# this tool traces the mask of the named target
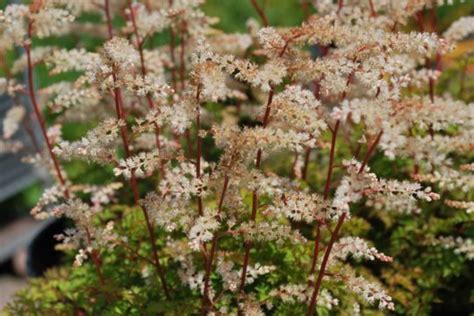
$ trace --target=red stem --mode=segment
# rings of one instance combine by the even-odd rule
[[[326,249],[321,265],[311,298],[309,307],[307,315],[312,316],[314,315],[317,299],[321,285],[325,272],[330,255],[330,253],[336,240],[338,236],[343,223],[346,217],[347,213],[344,212],[340,217],[338,221],[335,229],[331,236],[331,238]]]
[[[244,255],[243,266],[240,281],[239,289],[242,293],[244,291],[246,276],[250,257],[250,253],[252,246],[252,242],[248,240],[245,244],[245,251]],[[269,122],[271,107],[275,90],[274,84],[270,84],[270,90],[267,101],[266,108],[263,120],[263,128],[266,128]],[[257,213],[258,205],[258,197],[256,189],[252,194],[252,206],[251,221],[255,221]],[[294,39],[300,36],[302,34],[297,34],[287,41],[282,49],[279,54],[279,57],[282,57],[288,47],[289,42]],[[262,150],[259,148],[257,152],[256,163],[256,169],[260,169],[262,153]],[[254,4],[256,5],[256,1]],[[254,2],[254,0],[251,1]],[[241,313],[241,311],[238,312]]]
[[[329,197],[330,187],[333,170],[334,165],[334,161],[336,142],[337,135],[340,123],[340,122],[341,121],[337,120],[332,133],[331,147],[330,152],[330,157],[328,171],[326,180],[325,185],[324,194],[324,198],[325,200]]]
[[[204,280],[204,291],[202,301],[202,305],[201,314],[202,316],[207,315],[207,312],[211,303],[209,296],[209,290],[210,276],[212,269],[213,261],[217,248],[217,242],[218,240],[216,232],[213,237],[212,244],[209,256],[206,264],[206,268]],[[223,206],[224,199],[226,194],[229,182],[229,178],[227,174],[224,179],[223,189],[222,190],[218,206],[218,214],[220,214],[222,210]]]
[[[338,8],[336,13],[339,14],[342,9],[344,5],[344,0],[339,0],[338,3]]]
[[[371,0],[369,0],[369,4],[371,13],[371,17],[373,17],[377,16],[377,14],[374,8],[373,1]]]
[[[251,2],[257,12],[259,16],[262,21],[264,27],[267,27],[269,24],[268,19],[265,13],[261,7],[258,4],[256,0],[251,0]]]
[[[244,291],[246,277],[249,261],[250,255],[250,251],[252,247],[252,242],[248,240],[245,244],[245,251],[239,289],[240,291]],[[274,92],[274,87],[272,84],[269,94],[263,121],[263,129],[268,125],[271,108]],[[258,197],[256,189],[252,194],[252,206],[251,221],[255,221],[257,213],[258,205]],[[257,152],[256,163],[256,169],[260,169],[262,153],[262,150],[259,148]]]
[[[102,266],[101,261],[99,254],[96,249],[93,248],[91,252],[91,256],[95,266],[96,272],[98,276],[101,285],[104,286],[105,284],[105,280],[102,273],[101,266]],[[89,227],[85,227],[87,242],[89,246],[92,245],[92,241],[90,232],[88,228]]]
[[[321,234],[320,228],[321,224],[322,223],[318,222],[316,227],[317,231],[316,233],[315,244],[313,252],[313,256],[311,265],[310,274],[311,275],[315,272],[316,264],[318,259],[319,253],[319,247],[321,235],[320,232]]]
[[[369,148],[363,162],[360,167],[358,173],[362,173],[364,170],[372,154],[380,140],[383,134],[383,130],[381,130],[378,134],[375,140]]]
[[[31,43],[24,46],[27,57],[27,64],[29,97],[34,109],[35,114],[48,149],[49,154],[52,161],[59,181],[64,190],[64,195],[67,200],[70,196],[69,191],[65,183],[58,160],[52,149],[52,145],[47,132],[45,121],[43,117],[36,98],[33,76],[34,68],[31,57]],[[94,248],[92,251],[92,258],[95,266],[96,272],[101,284],[104,285],[105,281],[101,269],[101,262],[99,253]],[[85,226],[88,246],[92,245],[91,237],[88,228]],[[30,21],[28,25],[28,35],[30,42],[32,37],[32,21]]]
[[[318,275],[311,298],[309,307],[307,315],[312,316],[314,315],[318,294],[321,286],[322,280],[325,274],[329,257],[334,244],[338,236],[343,223],[348,213],[344,212],[340,217],[333,232],[331,233],[331,237],[325,252]],[[369,148],[367,152],[365,157],[364,162],[361,166],[358,172],[361,173],[364,169],[372,154],[381,138],[383,131],[380,131],[376,139]]]
[[[31,54],[31,48],[30,44],[27,44],[24,46],[27,58],[28,70],[27,72],[28,80],[29,97],[31,102],[44,139],[58,179],[64,191],[64,195],[67,199],[70,196],[69,191],[66,186],[65,179],[63,175],[57,158],[53,151],[51,142],[47,133],[46,124],[37,101],[35,91],[33,76],[34,67],[32,63]],[[31,39],[31,31],[29,31],[29,35]],[[29,28],[31,30],[31,22]]]
[[[301,7],[303,12],[304,18],[304,20],[307,20],[310,14],[310,12],[308,4],[308,0],[301,0]]]
[[[310,155],[311,151],[311,148],[307,148],[305,154],[304,163],[302,171],[302,178],[305,182],[307,179],[307,173],[309,162]]]
[[[141,70],[142,77],[144,81],[147,73],[145,65],[144,55],[143,48],[143,41],[140,37],[138,32],[138,28],[137,28],[135,16],[132,5],[132,1],[128,0],[128,7],[130,11],[130,15],[136,39],[136,43],[138,51],[140,56]],[[161,154],[160,128],[155,122],[155,141],[157,149],[159,154]],[[146,97],[150,110],[155,108],[151,95],[147,94]],[[163,178],[165,174],[164,160],[160,158],[160,173]]]
[[[163,270],[159,261],[159,258],[156,246],[156,240],[152,223],[151,222],[147,211],[144,206],[140,206],[145,220],[152,249],[156,269],[159,275],[166,298],[170,300],[170,294]],[[117,118],[125,121],[122,96],[120,88],[117,85],[117,80],[115,70],[112,72],[115,89],[114,87],[114,95]],[[120,130],[126,158],[130,157],[131,153],[129,148],[127,126],[122,126]],[[132,170],[130,181],[134,197],[135,206],[139,204],[139,197],[138,184],[136,179],[134,170]],[[109,39],[112,39],[113,33],[111,17],[110,13],[109,0],[105,0],[104,10],[106,15],[109,34]]]

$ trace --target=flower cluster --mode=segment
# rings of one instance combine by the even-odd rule
[[[0,11],[0,56],[14,55],[16,46],[24,49],[0,79],[0,93],[15,99],[3,120],[0,153],[21,150],[13,136],[29,124],[29,107],[24,107],[23,97],[28,98],[41,133],[30,133],[38,152],[26,160],[47,167],[58,183],[47,189],[31,212],[38,219],[66,216],[76,225],[57,236],[61,249],[75,249],[74,265],[93,266],[100,285],[93,290],[111,301],[144,285],[158,294],[140,296],[156,299],[162,312],[195,314],[198,305],[202,315],[264,315],[269,310],[284,314],[289,305],[310,316],[318,309],[356,315],[367,309],[394,310],[397,304],[383,287],[393,284],[364,260],[390,267],[393,253],[384,254],[372,246],[364,227],[380,220],[388,227],[401,217],[416,218],[442,207],[459,214],[458,223],[473,214],[472,191],[474,187],[472,156],[474,129],[474,104],[464,97],[467,62],[461,79],[459,97],[453,93],[440,93],[440,82],[446,80],[444,55],[454,49],[454,44],[473,33],[473,17],[461,17],[442,35],[424,30],[423,10],[435,10],[435,1],[312,1],[317,13],[309,12],[301,25],[284,27],[270,26],[264,8],[252,1],[262,21],[248,20],[248,33],[222,33],[215,28],[217,20],[203,13],[203,0],[138,1],[94,1],[34,0],[30,6],[13,4]],[[421,243],[428,247],[443,247],[472,260],[472,240],[467,236],[444,236],[434,228]],[[75,49],[47,45],[37,39],[74,33]],[[37,65],[45,66],[54,82],[35,91],[34,72]],[[133,285],[109,274],[116,270],[134,277]],[[68,132],[71,123],[89,129],[71,136]],[[106,285],[121,295],[102,295]],[[422,31],[409,31],[413,17]],[[82,32],[88,32],[94,39],[83,44]],[[20,73],[27,72],[28,84],[20,82]],[[72,170],[77,164],[84,171],[79,177]],[[112,264],[120,264],[120,270],[107,267]],[[186,297],[185,305],[176,297]]]

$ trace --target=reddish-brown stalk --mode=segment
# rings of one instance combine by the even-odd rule
[[[303,12],[304,18],[304,20],[307,20],[308,16],[309,18],[310,12],[308,2],[308,0],[301,0],[301,7]]]
[[[375,12],[373,1],[371,0],[369,0],[369,4],[371,13],[371,17],[376,17],[377,15],[376,10]]]
[[[146,224],[151,245],[156,269],[162,284],[163,290],[167,299],[170,299],[170,294],[163,270],[160,262],[156,245],[156,240],[153,227],[147,211],[145,207],[141,206]],[[117,117],[120,119],[125,121],[125,115],[123,107],[123,101],[121,91],[117,84],[117,79],[115,69],[112,74],[115,88],[114,89],[114,95]],[[105,0],[104,9],[107,22],[109,39],[113,39],[113,33],[112,22],[110,12],[109,0]],[[131,153],[129,148],[127,126],[121,126],[121,134],[126,158],[130,157]],[[137,183],[134,171],[132,169],[131,176],[131,185],[134,197],[135,205],[138,205],[139,198],[138,183]]]
[[[307,179],[307,173],[309,162],[309,160],[311,152],[311,148],[307,148],[305,151],[304,162],[302,170],[302,178],[305,182]]]
[[[425,30],[423,29],[425,29],[423,21],[423,11],[419,10],[421,11],[416,12],[414,16],[416,22],[418,26],[420,32],[424,32]]]
[[[100,256],[96,249],[93,248],[91,252],[91,256],[96,270],[96,273],[99,279],[100,284],[103,286],[105,285],[105,280],[102,273]],[[89,227],[84,227],[86,232],[86,236],[88,245],[92,245],[92,241],[90,232],[88,228]]]
[[[297,173],[296,168],[298,162],[299,154],[298,152],[295,152],[295,156],[293,161],[291,171],[292,169],[292,177],[295,178],[297,177]]]
[[[155,265],[154,261],[140,254],[139,254],[137,250],[130,247],[126,241],[119,241],[120,245],[128,250],[135,258],[139,258],[144,261],[151,265]]]
[[[314,314],[318,296],[322,281],[326,271],[328,260],[334,244],[339,234],[341,228],[348,213],[344,212],[339,218],[335,228],[331,233],[331,237],[329,241],[328,245],[325,251],[323,259],[313,291],[311,298],[307,316],[313,316]],[[369,148],[364,159],[364,163],[363,163],[358,171],[359,174],[363,172],[365,167],[377,145],[382,135],[383,131],[381,131],[375,140]]]
[[[466,71],[467,73],[468,63],[466,62],[464,62],[464,65],[461,72],[460,78],[460,82],[459,87],[460,85],[458,96],[458,98],[462,99],[464,93],[465,85]]]
[[[242,293],[244,290],[246,277],[250,256],[250,251],[252,247],[252,242],[248,240],[245,244],[245,251],[244,255],[243,266],[240,281],[239,289]],[[270,90],[266,106],[264,117],[262,123],[262,127],[266,128],[269,122],[271,107],[275,90],[275,86],[270,83]],[[252,206],[251,221],[255,221],[257,213],[258,205],[258,195],[255,189],[252,194]],[[280,52],[278,57],[282,58],[291,41],[302,35],[300,34],[296,34],[291,38],[286,41],[284,46]],[[260,169],[262,153],[262,150],[259,148],[257,152],[256,161],[255,165],[256,169]],[[263,12],[263,16],[265,16]]]
[[[311,148],[307,148],[305,152],[305,156],[303,168],[302,173],[302,178],[305,182],[307,178],[307,173],[309,161],[311,150]],[[318,80],[314,80],[313,83],[313,93],[314,97],[318,100],[320,100],[320,94],[321,86],[320,82],[322,79]],[[327,46],[320,46],[321,53],[321,57],[323,57],[327,55],[328,51],[329,51]],[[323,77],[324,79],[324,74]]]
[[[181,90],[183,92],[185,88],[186,76],[186,63],[185,54],[186,40],[185,42],[186,34],[186,25],[184,21],[182,24],[181,30],[180,51],[180,64],[179,71]],[[189,129],[186,129],[184,136],[185,142],[187,143],[188,149],[188,153],[191,158],[194,154],[194,151],[192,145],[191,133]]]
[[[335,151],[337,135],[339,128],[340,122],[338,119],[333,129],[331,130],[332,134],[330,153],[328,169],[327,175],[325,183],[324,196],[323,194],[324,200],[327,200],[329,196],[330,188],[331,181],[334,167],[334,163]],[[310,272],[310,276],[314,274],[318,256],[319,256],[320,232],[320,227],[321,223],[319,221],[317,224],[317,233],[315,241],[312,260]]]
[[[383,130],[381,130],[378,134],[375,140],[372,144],[368,149],[367,153],[362,164],[361,164],[360,168],[358,172],[361,173],[362,173],[368,163],[369,160],[372,155],[373,151],[375,150],[376,146],[379,142],[383,134]]]
[[[207,315],[207,313],[211,303],[209,297],[209,290],[210,276],[212,269],[213,261],[215,254],[217,250],[217,244],[218,238],[217,233],[215,233],[212,240],[212,244],[206,264],[205,268],[204,287],[202,302],[201,314],[202,316]],[[226,194],[229,182],[229,178],[227,173],[224,178],[224,181],[222,190],[219,201],[217,214],[219,215],[222,211],[224,199]]]
[[[331,238],[327,247],[321,264],[316,283],[315,284],[308,311],[308,315],[313,315],[315,308],[318,294],[325,271],[330,252],[345,218],[346,214],[344,213],[339,220],[334,231],[331,231],[328,225],[325,226],[331,234]],[[329,128],[332,134],[330,154],[330,158],[323,196],[326,201],[329,197],[331,181],[334,167],[334,159],[337,135],[339,128],[340,120],[337,120],[334,128]],[[316,238],[315,242],[310,277],[315,271],[313,265],[317,261],[315,257],[319,256],[319,245],[320,241]],[[348,77],[346,84],[347,88],[350,85],[355,71],[352,71]],[[346,90],[340,96],[341,102],[346,96]],[[365,46],[359,49],[359,52],[367,47]],[[338,3],[342,6],[342,1]],[[352,60],[355,61],[356,57]]]
[[[246,277],[249,261],[250,255],[250,251],[252,247],[252,242],[248,240],[245,244],[245,251],[242,272],[241,274],[239,290],[242,292],[244,290]],[[274,92],[274,87],[275,86],[271,85],[271,90],[270,90],[266,106],[266,108],[263,120],[263,129],[267,126],[269,119]],[[252,194],[252,211],[250,220],[255,221],[257,213],[258,205],[258,195],[256,189]],[[261,164],[262,150],[258,148],[257,153],[255,167],[256,169],[260,169]]]
[[[256,0],[251,0],[251,2],[258,14],[262,22],[264,27],[267,27],[269,24],[268,19],[264,11],[259,5]]]
[[[339,232],[346,217],[347,213],[344,212],[340,217],[332,234],[324,255],[318,275],[314,288],[311,298],[309,307],[307,315],[312,316],[314,315],[317,299],[322,280],[325,273],[326,268],[331,251],[334,244],[339,234]]]
[[[340,122],[341,121],[337,120],[332,132],[331,146],[330,151],[329,163],[326,181],[325,183],[324,194],[324,198],[325,200],[329,197],[330,187],[332,176],[334,164],[335,149],[336,145],[336,140]]]
[[[319,249],[321,234],[321,229],[320,231],[321,224],[322,223],[318,222],[316,228],[316,233],[315,244],[313,252],[313,256],[311,264],[310,275],[314,274],[319,254]]]
[[[130,12],[130,16],[136,40],[136,45],[139,52],[141,66],[141,70],[142,78],[145,79],[147,73],[145,64],[143,46],[145,40],[140,37],[136,23],[135,15],[132,4],[132,0],[128,0],[128,7]],[[161,154],[160,128],[155,122],[155,141],[157,149],[159,154]],[[146,94],[146,98],[150,109],[154,109],[155,107],[152,99],[150,94]],[[163,178],[165,174],[164,160],[160,158],[160,173]]]
[[[30,100],[32,105],[44,139],[47,146],[48,152],[53,164],[54,169],[57,177],[64,192],[64,196],[69,199],[69,191],[66,186],[65,179],[63,175],[57,158],[53,151],[52,144],[47,132],[46,124],[37,101],[36,96],[34,84],[33,75],[34,68],[31,57],[31,44],[27,42],[24,46],[27,58],[27,71],[29,95]],[[29,40],[31,43],[32,22],[30,21],[28,29]]]
[[[335,13],[339,14],[342,9],[344,5],[344,0],[340,0],[338,1],[338,5],[337,12]]]
[[[31,57],[31,45],[33,21],[30,21],[28,25],[28,43],[24,46],[27,58],[27,69],[29,96],[32,105],[44,139],[58,179],[63,190],[64,196],[67,199],[71,196],[65,182],[58,160],[52,149],[52,145],[47,132],[45,121],[36,98],[33,76],[34,68]],[[106,283],[102,273],[101,262],[99,253],[94,248],[92,251],[92,257],[95,267],[97,276],[102,286]],[[87,238],[87,243],[90,248],[92,244],[88,227],[85,227]]]
[[[201,180],[201,171],[202,149],[202,140],[199,134],[200,133],[201,125],[200,106],[201,88],[200,84],[197,85],[196,94],[197,111],[196,116],[196,143],[197,141],[196,162],[195,164],[196,168],[196,178]],[[198,216],[204,216],[203,207],[203,201],[200,193],[197,197],[198,209]],[[207,264],[207,257],[206,252],[207,248],[206,244],[202,244],[202,253],[205,265]]]

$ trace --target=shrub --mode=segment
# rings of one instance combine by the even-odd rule
[[[469,272],[466,262],[474,257],[472,241],[472,161],[474,114],[470,95],[472,54],[449,59],[456,44],[473,32],[473,17],[462,17],[441,35],[435,18],[437,5],[434,1],[317,1],[314,15],[306,2],[302,7],[306,15],[300,26],[270,27],[266,11],[257,1],[251,0],[261,20],[248,19],[248,33],[220,33],[214,26],[216,21],[201,10],[201,0],[171,0],[167,2],[109,2],[47,0],[7,6],[0,14],[1,53],[5,56],[19,45],[25,52],[7,68],[0,88],[18,101],[5,118],[2,151],[22,150],[13,137],[17,130],[31,121],[20,101],[23,94],[29,100],[42,135],[32,135],[32,145],[42,141],[46,146],[24,159],[48,169],[57,182],[46,190],[31,214],[40,219],[52,216],[71,218],[74,225],[56,238],[67,255],[65,266],[48,272],[42,279],[36,279],[5,310],[11,314],[141,315],[154,314],[251,315],[376,314],[385,311],[415,315],[428,314],[451,281]],[[33,75],[35,68],[48,70],[47,85],[36,91]],[[58,39],[73,37],[77,42],[70,47],[60,47]],[[27,74],[27,86],[14,79],[24,70]],[[81,135],[74,135],[77,126],[87,130]]]

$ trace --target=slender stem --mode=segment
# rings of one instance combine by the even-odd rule
[[[27,44],[24,46],[27,58],[27,73],[28,81],[29,97],[35,113],[38,122],[40,126],[41,132],[47,146],[48,152],[50,157],[52,161],[55,172],[60,184],[64,191],[64,195],[67,199],[70,196],[69,191],[66,186],[65,179],[62,173],[60,165],[56,155],[54,154],[51,141],[48,135],[45,121],[36,98],[33,76],[34,67],[32,62],[31,55],[31,48],[30,44]],[[29,27],[31,30],[31,22]],[[29,33],[30,37],[31,39],[31,33]]]
[[[136,40],[136,45],[139,52],[141,67],[141,71],[142,77],[144,81],[147,73],[145,64],[143,46],[143,39],[141,39],[139,34],[134,11],[133,10],[132,1],[128,0],[128,7],[130,12],[130,16]],[[160,128],[155,122],[155,141],[157,149],[159,154],[161,155]],[[155,108],[155,106],[152,99],[150,94],[147,94],[146,97],[150,110]],[[164,160],[160,158],[160,173],[163,178],[165,174]]]
[[[156,239],[154,231],[154,229],[149,218],[148,212],[144,206],[142,206],[143,214],[144,214],[150,241],[152,247],[152,251],[154,259],[154,263],[160,279],[162,286],[164,292],[167,299],[170,300],[171,298],[164,271],[159,260],[158,251],[156,245]]]
[[[308,147],[305,152],[304,163],[302,171],[302,178],[305,182],[307,179],[307,173],[309,162],[309,160],[311,152],[311,148]]]
[[[464,92],[465,87],[465,83],[466,73],[468,64],[469,63],[465,62],[461,72],[460,79],[460,85],[459,83],[460,88],[458,94],[458,98],[462,99]]]
[[[336,143],[337,135],[339,128],[340,121],[338,120],[335,125],[332,131],[332,136],[329,162],[327,175],[325,183],[324,195],[324,199],[327,200],[329,196],[330,188],[331,181],[334,167],[334,160]],[[315,240],[310,272],[309,274],[310,276],[314,274],[317,261],[319,255],[320,235],[320,227],[321,223],[319,221],[317,224],[317,232]]]
[[[374,18],[377,14],[375,10],[374,5],[372,0],[369,0],[369,4],[372,18],[373,16]]]
[[[341,120],[337,120],[334,128],[329,128],[332,134],[331,146],[330,153],[330,157],[327,176],[325,184],[324,195],[324,200],[328,199],[330,191],[330,186],[333,172],[334,164],[334,159],[337,135],[339,129],[340,121]],[[313,315],[317,297],[321,283],[322,278],[325,272],[326,264],[324,260],[331,250],[332,246],[331,241],[326,249],[325,255],[318,274],[318,278],[316,283],[308,313]],[[311,270],[314,272],[313,267],[313,263],[317,262],[317,257],[319,254],[319,245],[320,241],[316,237],[313,255]],[[333,232],[327,224],[326,226],[328,230],[331,234],[331,240],[336,235],[337,235],[340,228],[338,223],[335,230]],[[347,88],[351,84],[355,71],[355,70],[350,73],[347,79],[346,84]],[[341,102],[346,96],[346,90],[344,90],[340,97]],[[343,0],[339,0],[339,5],[338,14],[343,5]],[[344,221],[345,213],[341,216],[342,220],[340,224]],[[352,61],[355,62],[356,58],[355,56]]]
[[[324,194],[324,198],[325,200],[329,197],[330,187],[332,176],[334,164],[334,160],[336,143],[337,135],[340,123],[340,122],[341,121],[337,120],[332,133],[331,147],[330,151],[329,164],[326,181],[325,183]]]
[[[124,241],[120,242],[120,245],[130,251],[134,257],[139,258],[151,265],[154,265],[155,263],[154,261],[138,253],[138,251],[129,246],[127,242],[122,242]]]
[[[66,199],[70,197],[70,194],[65,182],[58,160],[52,149],[52,145],[47,132],[45,121],[43,117],[36,98],[33,76],[34,68],[31,57],[31,44],[25,45],[25,50],[27,57],[28,86],[30,100],[33,106],[36,117],[46,144],[51,159],[59,181],[64,190],[64,195]],[[102,273],[100,256],[96,249],[93,249],[91,254],[95,266],[96,272],[101,284],[104,285],[105,281]],[[92,245],[90,233],[87,227],[85,227],[88,246]],[[32,34],[32,21],[30,21],[28,25],[28,36],[31,42]]]
[[[434,103],[434,83],[435,85],[433,78],[432,79],[430,75],[429,82],[429,94],[431,103]]]
[[[217,248],[218,235],[215,233],[213,237],[212,244],[209,255],[206,265],[206,268],[204,280],[204,290],[203,294],[202,303],[201,315],[207,315],[207,312],[211,303],[209,296],[209,290],[210,276],[212,269],[213,261]],[[229,178],[226,173],[224,180],[224,182],[218,205],[218,214],[220,214],[222,210],[223,206],[224,199],[226,194],[229,182]]]
[[[96,272],[98,276],[100,284],[103,286],[105,285],[105,280],[103,276],[101,266],[102,266],[99,254],[96,249],[93,248],[91,252],[91,256],[95,266]],[[92,240],[90,232],[88,228],[89,227],[85,227],[86,236],[88,245],[92,245]]]
[[[337,14],[339,14],[342,9],[344,5],[344,0],[339,0],[338,3]]]
[[[105,0],[105,4],[104,4],[103,8],[105,12],[106,17],[106,21],[107,25],[109,38],[112,38],[113,36],[113,32],[112,19],[110,14],[109,1],[110,0]]]
[[[242,292],[244,291],[245,284],[248,266],[250,257],[250,253],[252,246],[252,242],[247,240],[244,244],[244,255],[243,266],[241,275],[240,280],[239,291]],[[269,122],[271,107],[275,90],[275,86],[270,82],[270,91],[268,97],[264,116],[262,124],[263,128],[266,128]],[[258,206],[258,195],[255,189],[252,194],[252,206],[251,221],[254,222],[256,218]],[[261,164],[262,150],[259,148],[257,152],[256,163],[255,165],[256,169],[260,169]],[[287,41],[282,49],[279,54],[279,57],[282,57],[288,47],[289,41],[301,35],[297,33],[295,36]],[[239,314],[241,314],[242,310],[239,310]],[[255,5],[257,3],[253,1]]]
[[[114,92],[114,96],[117,119],[125,121],[125,116],[123,106],[123,100],[120,88],[115,87],[113,91]],[[127,127],[123,125],[120,128],[120,132],[123,144],[126,159],[127,157],[128,159],[131,155],[129,143],[129,139]],[[132,170],[130,180],[130,184],[132,189],[134,202],[135,205],[138,205],[139,201],[139,196],[138,185],[134,170]],[[115,86],[117,83],[117,79],[114,71],[112,75]]]
[[[191,157],[195,156],[193,148],[192,144],[193,145],[191,137],[190,128],[186,129],[184,134],[185,142],[186,142],[189,156]],[[179,140],[176,141],[179,142]]]
[[[172,86],[175,91],[177,91],[176,64],[176,53],[175,55],[176,37],[174,31],[172,27],[170,27],[170,52],[172,65],[171,70],[171,76]]]
[[[307,315],[312,316],[314,315],[317,299],[321,285],[325,272],[330,255],[330,253],[336,240],[338,236],[343,223],[346,217],[347,213],[344,212],[340,217],[334,230],[332,234],[324,255],[318,275],[317,279],[314,286]]]
[[[323,259],[313,291],[311,298],[309,307],[307,315],[312,316],[314,315],[318,295],[321,285],[323,277],[324,277],[331,251],[336,240],[339,235],[342,226],[347,215],[345,211],[339,218],[335,229],[331,233],[331,237],[327,247],[325,251]],[[376,139],[369,148],[364,159],[364,162],[361,166],[358,173],[364,172],[363,171],[372,154],[381,138],[383,131],[380,131]]]
[[[320,228],[321,224],[322,223],[318,222],[316,228],[317,232],[316,233],[315,244],[313,252],[313,256],[311,265],[310,274],[311,275],[315,272],[316,264],[318,259],[319,253],[319,249],[321,234],[321,230]]]
[[[292,177],[295,178],[296,178],[298,173],[296,169],[298,162],[299,157],[299,153],[297,152],[295,152],[295,155],[293,161],[291,170],[292,174]]]
[[[161,266],[156,245],[156,239],[153,226],[151,222],[147,210],[142,204],[141,209],[145,220],[148,232],[149,240],[151,244],[155,265],[157,271],[162,284],[163,290],[167,299],[170,299],[170,295],[164,272]],[[125,121],[125,116],[121,91],[117,84],[117,79],[115,69],[112,74],[115,88],[113,88],[117,118]],[[122,126],[120,130],[126,158],[130,157],[131,153],[129,148],[127,126]],[[138,185],[134,170],[132,170],[130,180],[134,198],[135,205],[139,205],[139,196]],[[112,22],[110,13],[109,0],[105,0],[104,9],[107,20],[109,38],[110,40],[113,36]]]
[[[268,26],[269,24],[268,19],[264,11],[259,5],[256,0],[251,0],[251,2],[257,12],[259,16],[262,21],[264,27]]]
[[[301,7],[303,12],[304,18],[304,20],[307,20],[310,14],[309,6],[308,4],[308,0],[301,0]]]
[[[381,130],[378,134],[375,140],[368,149],[368,150],[363,162],[360,167],[358,173],[359,173],[363,172],[372,154],[380,140],[383,134],[383,130]]]
[[[250,251],[252,247],[252,242],[248,240],[245,244],[245,250],[243,264],[242,272],[241,274],[239,290],[242,291],[244,290],[246,277],[249,261],[250,255]],[[266,108],[263,120],[263,128],[266,128],[268,124],[270,115],[272,101],[273,101],[274,90],[274,86],[272,84],[270,90],[266,106]],[[255,189],[252,194],[252,206],[251,221],[255,221],[257,213],[258,205],[258,195]],[[262,150],[259,148],[257,152],[256,163],[255,165],[256,169],[260,169],[261,164]]]

